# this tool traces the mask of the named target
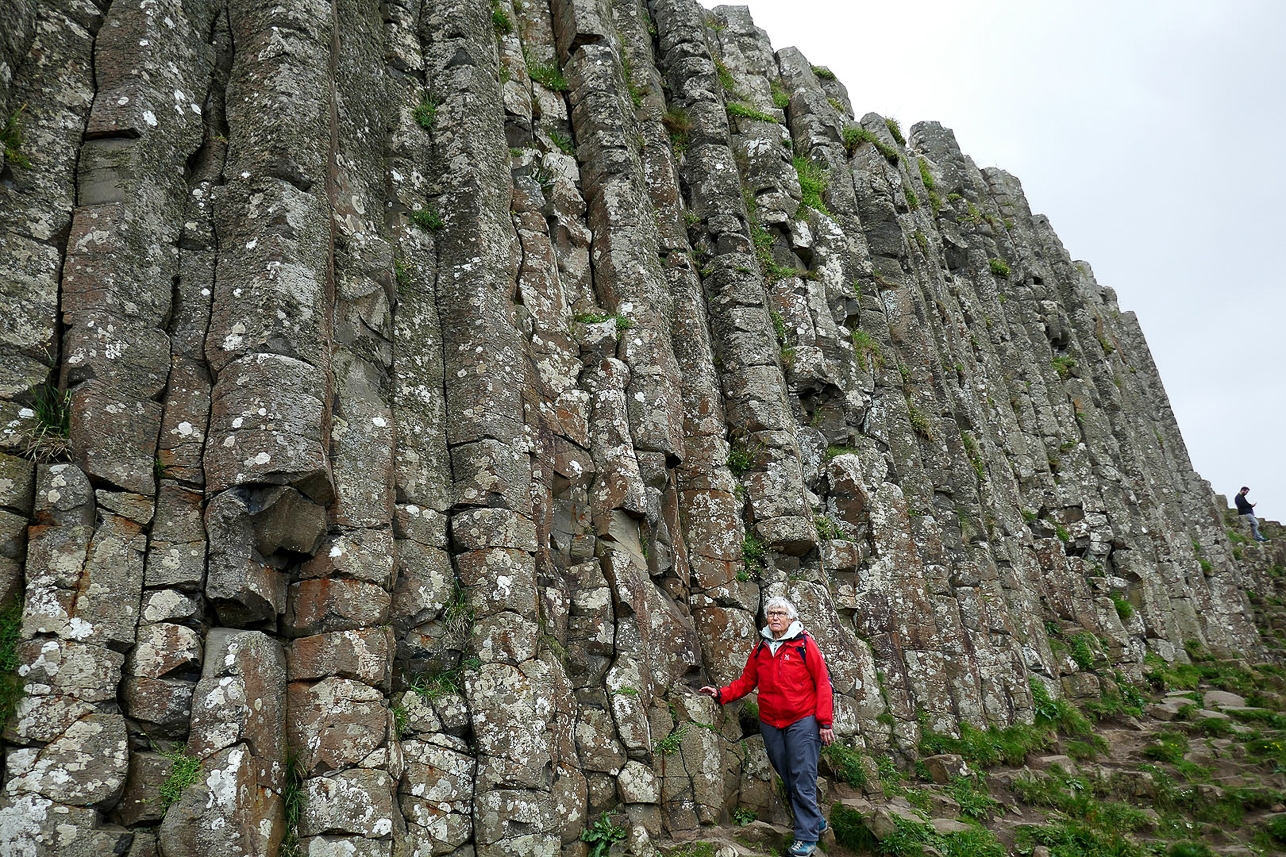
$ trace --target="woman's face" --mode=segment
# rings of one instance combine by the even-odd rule
[[[785,609],[778,607],[773,607],[766,612],[766,616],[771,633],[776,637],[784,633],[789,628],[791,621]]]

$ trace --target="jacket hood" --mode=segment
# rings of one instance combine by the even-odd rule
[[[762,637],[769,642],[782,642],[796,638],[804,633],[804,627],[798,619],[794,619],[781,639],[779,640],[774,639],[772,632],[769,626],[763,627],[760,632]]]

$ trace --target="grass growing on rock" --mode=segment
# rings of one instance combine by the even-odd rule
[[[18,675],[19,661],[17,654],[17,645],[20,639],[22,608],[21,598],[14,597],[0,609],[0,728],[6,723],[12,715],[23,694],[23,683]]]
[[[444,220],[441,214],[432,206],[410,211],[408,216],[412,223],[423,231],[430,232],[436,232],[444,226]]]
[[[430,94],[426,96],[413,110],[413,117],[417,123],[426,130],[430,130],[435,122],[437,112],[443,101],[442,97]]]
[[[461,693],[463,689],[465,672],[475,671],[481,667],[480,658],[464,658],[457,666],[418,675],[409,681],[407,687],[426,699],[434,699],[453,694]]]
[[[558,66],[552,63],[546,64],[533,61],[528,58],[527,63],[528,76],[531,80],[554,92],[566,92],[569,88],[566,80]]]
[[[306,799],[306,794],[303,787],[304,779],[303,772],[299,765],[297,756],[292,752],[287,758],[282,793],[282,809],[285,829],[279,852],[280,857],[300,857],[299,825]]]
[[[883,142],[872,132],[865,128],[857,126],[849,126],[842,131],[842,139],[848,154],[852,156],[863,143],[869,143],[874,146],[890,165],[897,166],[901,157],[897,150]]]
[[[46,462],[65,460],[69,452],[71,391],[61,391],[51,381],[31,387],[30,392],[31,404],[28,415],[31,420],[31,429],[25,452],[28,457],[35,461]]]
[[[32,166],[30,161],[22,151],[23,139],[21,128],[21,119],[27,105],[23,104],[6,118],[0,129],[0,144],[3,148],[3,158],[1,164],[6,163],[28,169]]]
[[[822,756],[835,776],[840,780],[856,788],[863,788],[867,782],[867,775],[862,763],[862,755],[861,751],[842,742],[837,741],[821,749]]]
[[[202,768],[202,761],[198,758],[188,754],[183,746],[179,745],[168,752],[161,753],[172,762],[170,774],[160,788],[158,794],[163,812],[180,797],[185,789],[199,780]]]
[[[763,561],[767,552],[767,544],[752,533],[747,533],[743,540],[742,547],[743,569],[750,577],[757,577],[763,570],[764,566]]]
[[[805,157],[800,156],[793,159],[793,165],[799,180],[802,196],[802,204],[828,216],[829,214],[822,197],[827,187],[827,177],[825,171]]]
[[[734,101],[726,104],[726,111],[730,117],[742,118],[746,118],[769,123],[777,123],[777,119],[773,116],[741,102]]]

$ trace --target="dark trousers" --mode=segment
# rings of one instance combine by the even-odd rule
[[[824,820],[816,802],[816,788],[818,761],[821,746],[818,723],[815,717],[811,715],[779,729],[761,721],[760,727],[769,761],[783,781],[794,815],[795,823],[794,832],[796,841],[817,842]]]

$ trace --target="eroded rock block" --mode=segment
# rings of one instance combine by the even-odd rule
[[[204,461],[208,490],[220,491],[247,483],[268,483],[294,486],[317,503],[327,504],[333,497],[327,454],[321,434],[324,407],[322,400],[326,384],[324,372],[300,360],[275,354],[251,354],[221,369],[212,396],[209,437]]]
[[[394,830],[396,814],[393,805],[394,782],[387,772],[380,770],[353,769],[329,776],[316,777],[306,782],[304,807],[299,820],[300,836],[313,836],[323,834],[348,834],[374,839],[390,838]]]
[[[291,712],[289,731],[290,745],[296,749],[300,768],[307,776],[315,776],[357,765],[383,745],[390,732],[391,715],[379,690],[359,682],[332,676],[315,684],[293,683],[289,690],[289,705]]]

